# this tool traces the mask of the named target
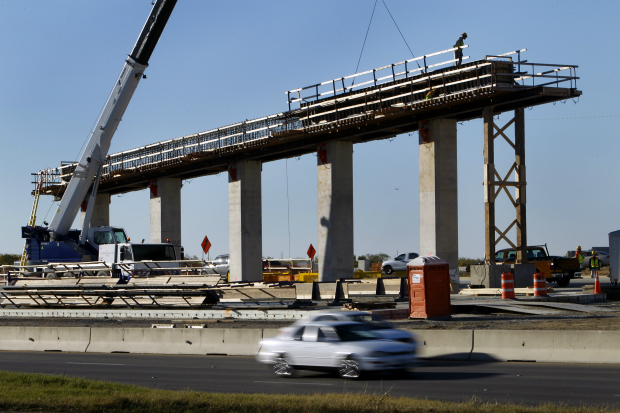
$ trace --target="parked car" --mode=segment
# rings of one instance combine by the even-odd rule
[[[395,328],[392,324],[385,321],[379,317],[363,311],[330,311],[328,312],[318,311],[310,315],[307,319],[299,320],[292,325],[296,326],[323,321],[334,321],[357,322],[365,323],[369,325],[380,338],[408,343],[415,346],[416,342],[414,336],[409,332]]]
[[[229,278],[229,265],[230,263],[229,254],[224,254],[222,255],[218,255],[213,261],[214,270],[224,279],[225,278],[227,282]]]
[[[258,362],[271,365],[274,373],[280,376],[290,376],[297,370],[334,371],[344,378],[359,378],[363,373],[382,371],[403,371],[417,364],[416,349],[412,345],[395,341],[381,339],[368,324],[337,321],[324,321],[292,326],[282,329],[277,336],[261,341],[257,357]]]
[[[389,260],[382,263],[382,272],[386,274],[391,274],[397,271],[406,271],[407,263],[411,260],[417,258],[419,254],[412,252],[401,254],[391,260]]]
[[[600,262],[601,267],[602,266],[609,266],[610,264],[610,257],[608,252],[605,252],[594,249],[596,252]],[[592,257],[592,251],[582,251],[582,252],[584,256],[583,265],[582,263],[583,268],[589,268],[590,261]]]

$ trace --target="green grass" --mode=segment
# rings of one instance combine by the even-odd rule
[[[59,376],[6,372],[0,371],[0,411],[31,412],[234,412],[278,413],[283,412],[318,412],[322,413],[337,412],[363,413],[370,412],[392,413],[407,412],[439,413],[444,412],[487,412],[491,413],[518,412],[543,412],[547,413],[564,412],[610,412],[618,410],[578,406],[574,407],[551,405],[530,407],[482,402],[476,399],[458,403],[392,397],[388,395],[346,394],[283,395],[273,394],[231,394],[160,390],[128,385]]]

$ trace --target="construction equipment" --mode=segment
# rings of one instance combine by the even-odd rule
[[[28,226],[33,227],[36,225],[36,215],[40,196],[44,182],[45,178],[45,171],[42,171],[37,174],[36,187],[34,193],[33,207],[32,208],[30,218],[28,222]],[[28,243],[26,240],[24,247],[21,257],[20,262],[20,266],[24,266],[27,264],[28,254]]]
[[[145,77],[144,72],[148,65],[149,59],[169,18],[177,0],[156,0],[147,20],[130,55],[126,59],[120,74],[110,94],[78,163],[49,227],[39,227],[35,225],[36,207],[40,190],[35,191],[35,203],[29,225],[22,228],[22,237],[26,239],[25,254],[22,255],[22,263],[27,258],[28,264],[55,262],[68,262],[89,261],[98,257],[98,241],[88,237],[97,233],[106,233],[110,235],[106,242],[112,244],[125,243],[127,238],[123,230],[119,228],[97,227],[97,231],[90,231],[90,220],[94,207],[97,188],[101,172],[101,165],[105,161],[112,139],[126,109],[140,80]],[[93,188],[89,199],[82,230],[69,230],[92,184]]]

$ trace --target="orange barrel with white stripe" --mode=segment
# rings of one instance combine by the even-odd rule
[[[515,299],[514,284],[514,278],[512,273],[508,272],[501,273],[501,283],[502,287],[501,289],[502,295],[502,299]]]
[[[534,274],[534,296],[547,296],[547,292],[546,279],[545,275],[539,272]]]

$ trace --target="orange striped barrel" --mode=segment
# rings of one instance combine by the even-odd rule
[[[513,274],[509,272],[501,273],[501,283],[502,287],[501,289],[502,295],[502,299],[515,299],[514,284],[514,279]]]
[[[534,276],[534,296],[547,296],[547,292],[546,279],[545,275],[542,273],[535,273]]]

